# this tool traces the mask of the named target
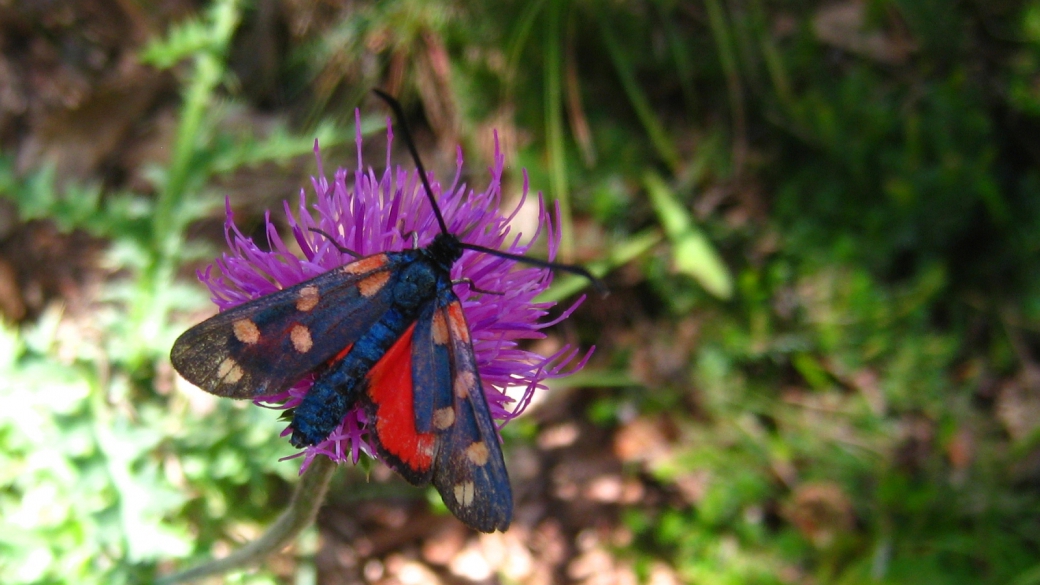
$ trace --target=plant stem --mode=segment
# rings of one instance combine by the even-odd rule
[[[161,585],[170,585],[198,580],[210,576],[224,574],[235,569],[248,567],[259,563],[295,540],[304,529],[311,525],[324,499],[331,478],[337,465],[327,457],[316,457],[302,476],[288,507],[269,529],[258,539],[242,547],[224,558],[213,560],[185,571],[167,576],[156,581]]]

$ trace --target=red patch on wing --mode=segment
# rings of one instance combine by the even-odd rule
[[[447,306],[448,324],[451,332],[454,338],[467,343],[471,340],[468,327],[464,315],[461,303],[457,299]]]
[[[416,430],[413,397],[412,364],[412,340],[414,325],[411,325],[376,364],[369,370],[367,394],[376,409],[375,431],[379,441],[385,450],[396,457],[410,469],[419,472],[427,471],[432,466],[436,435],[432,433],[420,433]]]
[[[353,346],[353,344],[348,344],[345,348],[338,353],[331,359],[328,362],[330,365],[340,361],[349,353]]]

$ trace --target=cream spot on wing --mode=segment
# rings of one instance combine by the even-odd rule
[[[428,458],[432,459],[435,453],[436,445],[431,435],[429,440],[422,441],[420,444],[420,449],[423,455],[424,455]]]
[[[260,337],[259,329],[253,321],[249,319],[241,319],[233,322],[233,329],[235,337],[241,342],[249,345],[257,343]]]
[[[489,451],[486,445],[482,440],[471,444],[466,450],[467,457],[471,463],[478,466],[482,466],[487,463],[489,456]]]
[[[473,482],[466,482],[464,483],[456,484],[453,489],[456,502],[464,507],[470,506],[473,502],[475,495],[475,487]]]
[[[446,408],[437,409],[433,414],[433,423],[436,428],[440,430],[444,430],[452,426],[455,421],[455,412],[453,407],[444,407]]]
[[[297,309],[302,312],[309,312],[318,304],[320,297],[317,286],[310,285],[303,288],[298,292],[298,296],[296,304]]]
[[[453,337],[461,342],[468,343],[470,340],[469,331],[462,310],[461,303],[454,302],[447,306],[448,314],[448,323]]]
[[[387,262],[387,258],[385,254],[379,254],[363,258],[348,264],[342,267],[341,271],[346,274],[351,275],[357,275],[366,274],[384,266]]]
[[[448,341],[448,330],[446,321],[443,312],[440,311],[436,311],[433,316],[431,327],[433,342],[437,345],[445,345]]]
[[[456,376],[454,388],[456,396],[463,399],[467,398],[474,387],[476,380],[472,371],[462,371]]]
[[[236,384],[243,378],[244,372],[234,359],[230,357],[226,357],[218,366],[217,376],[222,383],[231,384]]]
[[[388,281],[390,277],[390,271],[382,271],[367,277],[358,282],[357,286],[360,293],[363,297],[370,298],[379,292]]]
[[[294,349],[299,353],[306,353],[312,348],[313,344],[312,338],[309,329],[305,326],[297,324],[291,329],[290,336]]]

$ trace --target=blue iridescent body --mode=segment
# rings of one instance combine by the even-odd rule
[[[382,317],[359,338],[348,353],[317,378],[303,400],[295,409],[293,414],[291,443],[298,448],[313,445],[325,440],[342,421],[346,413],[357,403],[359,389],[371,368],[418,318],[420,310],[434,300],[438,292],[446,290],[454,297],[449,271],[436,258],[434,251],[440,248],[426,248],[385,254],[391,278],[385,285],[391,298],[389,307]],[[445,253],[451,253],[451,248],[444,248]]]

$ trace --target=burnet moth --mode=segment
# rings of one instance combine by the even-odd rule
[[[393,109],[440,229],[429,246],[365,256],[309,280],[231,308],[189,329],[176,340],[171,352],[172,365],[185,379],[213,395],[251,399],[281,392],[311,373],[316,376],[312,387],[292,413],[290,444],[301,449],[324,441],[355,405],[363,405],[378,456],[413,485],[433,484],[449,510],[464,523],[482,532],[505,531],[511,522],[513,499],[498,435],[483,389],[465,316],[449,272],[466,249],[584,276],[600,289],[600,282],[583,268],[533,259],[464,242],[449,232],[413,142],[399,103],[385,92],[374,90]]]

